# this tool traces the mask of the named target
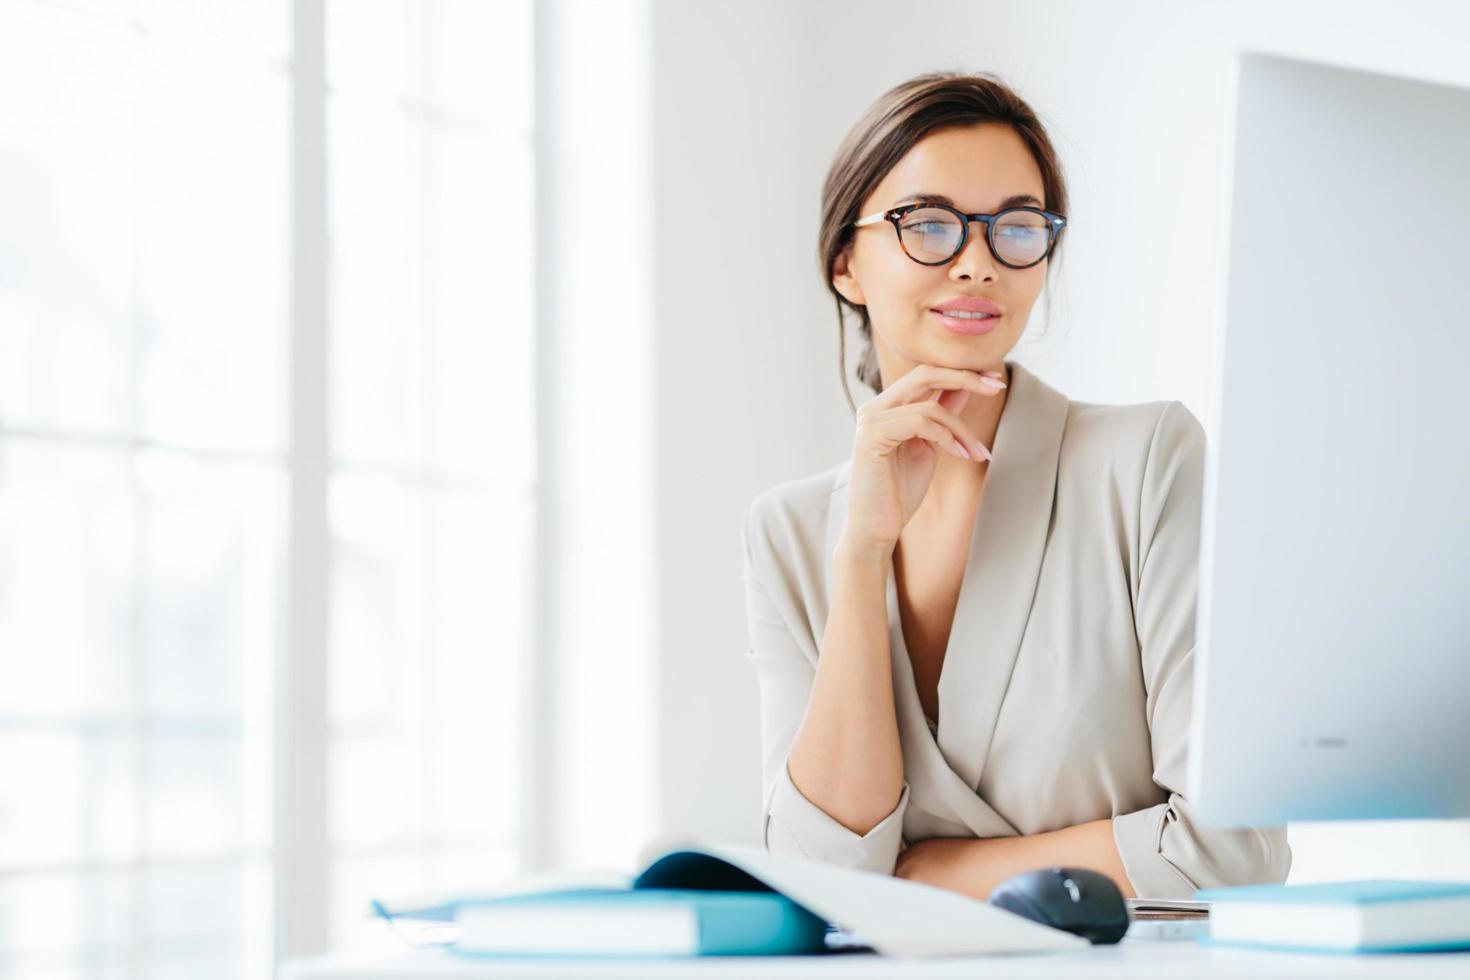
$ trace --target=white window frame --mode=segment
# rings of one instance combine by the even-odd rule
[[[324,0],[296,0],[292,3],[290,268],[287,569],[284,642],[278,648],[275,763],[275,960],[323,952],[329,945],[328,734],[328,683],[330,592],[330,543],[327,506],[329,431],[326,28]]]

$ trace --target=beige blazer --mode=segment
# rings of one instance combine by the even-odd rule
[[[1031,835],[1108,817],[1124,867],[1139,897],[1191,897],[1197,888],[1285,880],[1292,859],[1284,827],[1221,829],[1202,824],[1185,796],[1205,435],[1199,421],[1178,400],[1111,406],[1072,401],[1018,363],[1007,361],[1011,376],[938,686],[938,730],[923,714],[905,645],[891,563],[887,591],[893,685],[906,780],[893,812],[861,837],[802,796],[785,765],[808,700],[828,612],[834,548],[845,524],[850,462],[769,488],[750,505],[743,534],[750,659],[757,673],[761,709],[765,846],[770,851],[892,874],[901,845],[929,838]]]

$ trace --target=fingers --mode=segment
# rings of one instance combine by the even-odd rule
[[[971,395],[971,391],[967,389],[959,389],[957,390],[938,390],[933,400],[942,407],[958,416],[963,410]]]
[[[983,395],[994,395],[1006,387],[1003,372],[988,371],[980,372],[921,364],[908,372],[891,386],[865,404],[880,409],[892,408],[926,398],[937,398],[933,391],[964,389]]]
[[[960,418],[934,401],[921,401],[874,414],[859,421],[860,427],[869,433],[879,451],[885,453],[911,438],[923,438],[938,449],[959,457],[978,461],[991,459],[991,453],[974,435]]]
[[[928,442],[938,451],[942,451],[961,459],[974,460],[975,456],[960,441],[950,430],[937,420],[925,417],[912,417],[908,419],[894,419],[881,424],[889,428],[888,437],[891,444],[895,446],[912,438],[921,438]]]
[[[879,416],[880,420],[887,417],[901,417],[919,415],[934,420],[946,428],[967,451],[977,460],[987,460],[991,458],[990,449],[978,440],[966,422],[937,401],[920,401],[895,408]]]

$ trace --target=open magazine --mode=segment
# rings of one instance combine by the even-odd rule
[[[469,933],[485,929],[495,910],[514,910],[519,935],[536,928],[535,912],[560,893],[577,893],[580,901],[592,897],[604,920],[648,902],[618,901],[645,891],[678,891],[692,897],[690,922],[695,933],[689,952],[700,953],[713,948],[697,936],[701,916],[719,915],[720,909],[699,906],[699,896],[781,896],[796,914],[827,926],[829,950],[846,945],[897,957],[1028,953],[1077,950],[1090,946],[1086,939],[949,890],[872,872],[849,869],[805,859],[776,857],[759,848],[710,842],[683,835],[655,839],[640,851],[636,875],[602,871],[534,876],[502,887],[426,907],[393,910],[375,901],[376,912],[397,925],[415,924],[436,931],[436,943],[461,951],[486,952]],[[748,907],[735,925],[744,930],[745,950],[730,948],[730,919],[718,926],[725,940],[720,953],[781,951],[748,932],[756,918]],[[616,933],[631,934],[632,919]],[[582,918],[583,926],[595,926],[598,919]]]

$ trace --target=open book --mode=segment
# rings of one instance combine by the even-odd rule
[[[611,872],[563,873],[528,878],[499,889],[428,908],[392,912],[375,902],[378,913],[391,920],[429,920],[450,928],[472,921],[483,922],[486,904],[524,909],[556,891],[593,890],[604,892],[673,889],[734,893],[776,893],[875,952],[896,957],[943,956],[1064,951],[1088,948],[1088,940],[952,891],[873,872],[843,868],[811,860],[772,856],[760,848],[710,842],[679,835],[658,838],[639,851],[639,871],[634,877]]]

